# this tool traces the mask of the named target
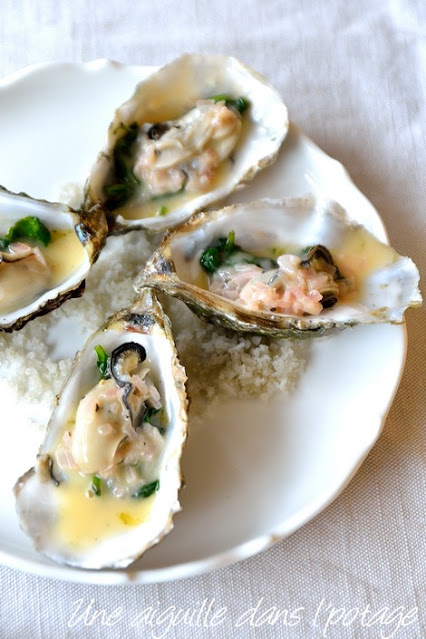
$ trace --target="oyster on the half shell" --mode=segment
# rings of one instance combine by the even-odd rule
[[[90,338],[76,358],[70,375],[59,397],[35,466],[17,481],[15,488],[17,510],[22,527],[32,539],[37,550],[58,562],[84,568],[126,567],[173,528],[172,515],[179,510],[178,492],[181,485],[180,458],[186,435],[186,410],[185,373],[178,361],[169,323],[153,293],[147,289],[131,306],[114,316]]]
[[[55,309],[68,298],[81,295],[84,290],[85,280],[105,241],[107,233],[107,225],[102,206],[96,205],[87,213],[76,212],[62,204],[33,199],[24,193],[15,194],[0,186],[0,331],[19,330],[31,319]]]
[[[86,209],[99,201],[108,208],[110,232],[117,233],[136,228],[158,231],[175,226],[193,213],[226,196],[239,185],[253,178],[256,173],[274,160],[288,129],[287,109],[278,94],[263,77],[231,57],[222,55],[184,55],[154,73],[137,85],[133,96],[118,108],[109,129],[106,147],[99,155],[86,184],[85,199]]]
[[[378,240],[362,226],[349,219],[346,213],[336,202],[318,200],[308,197],[279,200],[268,199],[227,207],[218,211],[198,214],[167,235],[135,282],[136,289],[148,286],[181,299],[196,313],[207,320],[236,330],[288,337],[303,337],[318,335],[352,326],[384,322],[400,323],[407,308],[421,304],[418,270],[410,258],[400,256],[394,249]]]

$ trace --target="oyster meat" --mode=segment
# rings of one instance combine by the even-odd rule
[[[418,287],[419,273],[411,259],[399,255],[394,249],[378,240],[362,226],[350,220],[344,210],[337,203],[308,197],[279,200],[266,199],[247,204],[234,205],[215,212],[197,214],[166,237],[136,281],[135,288],[148,286],[179,298],[204,319],[237,330],[288,337],[305,337],[357,325],[384,322],[400,323],[407,308],[422,303]]]
[[[78,355],[49,423],[47,434],[38,456],[36,466],[19,479],[15,487],[17,510],[21,524],[39,551],[58,562],[85,568],[126,567],[173,528],[172,517],[179,509],[178,492],[181,484],[180,459],[186,435],[186,412],[185,373],[178,361],[169,323],[153,293],[147,289],[133,304],[110,319],[105,326],[92,336]]]
[[[81,295],[84,290],[84,283],[92,264],[97,258],[107,236],[107,223],[102,207],[96,204],[89,213],[79,213],[63,205],[34,199],[24,194],[17,194],[0,187],[0,211],[1,217],[0,240],[0,330],[9,331],[20,329],[30,320],[57,307],[68,298]]]
[[[151,75],[137,86],[134,95],[118,108],[109,129],[106,148],[99,155],[86,185],[85,206],[89,208],[99,201],[107,207],[111,232],[115,233],[138,228],[158,231],[175,226],[194,212],[227,195],[240,184],[253,178],[257,171],[273,161],[288,130],[287,110],[279,95],[261,76],[231,57],[223,56],[184,55]]]

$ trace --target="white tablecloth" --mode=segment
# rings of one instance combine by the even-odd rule
[[[163,64],[183,52],[229,52],[269,77],[287,102],[291,118],[326,151],[346,165],[356,183],[381,213],[393,243],[400,253],[410,255],[424,273],[426,236],[425,221],[426,183],[425,141],[426,111],[426,4],[421,0],[286,0],[237,0],[233,2],[196,0],[146,2],[63,0],[2,0],[0,27],[0,77],[30,64],[45,61],[84,61],[104,57],[134,64]],[[412,639],[426,636],[425,482],[426,436],[425,366],[426,356],[425,309],[407,314],[409,346],[405,373],[381,437],[353,481],[333,504],[298,532],[258,556],[210,574],[159,585],[102,587],[54,581],[1,567],[0,636],[9,639],[144,637],[253,637],[362,639],[384,637]],[[172,628],[170,607],[200,613],[179,621]],[[93,618],[93,611],[105,611]]]

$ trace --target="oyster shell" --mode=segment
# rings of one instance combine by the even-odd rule
[[[323,334],[355,325],[385,322],[401,323],[406,308],[419,305],[422,300],[418,288],[419,272],[410,258],[399,256],[394,249],[380,242],[362,226],[350,220],[344,210],[336,202],[316,200],[311,196],[303,198],[269,199],[231,206],[215,212],[197,214],[165,238],[135,282],[135,289],[148,286],[181,299],[196,313],[207,320],[236,330],[287,337],[303,337]],[[227,242],[237,247],[237,268],[255,271],[252,281],[264,291],[276,293],[276,276],[282,290],[290,289],[283,279],[283,272],[289,268],[292,278],[296,270],[285,262],[296,263],[304,278],[318,275],[306,256],[305,247],[320,246],[320,260],[316,249],[314,261],[324,263],[324,255],[329,254],[331,263],[323,269],[329,272],[326,289],[317,299],[327,300],[316,314],[307,315],[299,308],[291,307],[291,311],[279,310],[277,303],[260,303],[258,298],[247,307],[240,294],[245,284],[236,287],[237,295],[228,285],[235,275],[222,269],[221,276],[226,282],[222,289],[212,286],[212,280],[201,265],[200,256],[208,249],[222,247],[227,262],[226,249]]]
[[[147,289],[131,306],[114,316],[90,338],[76,358],[70,375],[60,395],[37,459],[37,464],[17,481],[15,488],[17,510],[21,525],[39,551],[58,562],[85,568],[126,567],[173,528],[172,517],[179,509],[178,492],[181,484],[180,459],[186,435],[186,412],[185,373],[178,361],[169,323],[153,293]]]
[[[117,109],[109,129],[106,147],[99,155],[86,185],[85,206],[89,208],[99,201],[108,209],[111,232],[117,233],[136,228],[158,231],[175,226],[193,213],[226,196],[240,184],[252,179],[257,172],[274,160],[288,129],[287,110],[280,97],[264,78],[231,57],[220,55],[184,55],[151,75],[137,86],[133,96]]]
[[[22,328],[29,320],[55,309],[68,298],[82,295],[86,277],[93,263],[97,258],[107,236],[107,223],[102,207],[96,204],[88,213],[77,212],[61,204],[34,199],[23,193],[15,194],[0,186],[0,213],[1,217],[0,236],[0,330],[8,332]]]

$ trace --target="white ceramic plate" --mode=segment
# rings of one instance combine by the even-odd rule
[[[0,452],[0,561],[7,565],[50,577],[103,584],[144,583],[169,580],[197,574],[235,562],[260,551],[303,525],[333,500],[353,476],[380,433],[403,371],[406,343],[404,326],[380,326],[357,328],[326,339],[311,342],[308,365],[294,393],[265,404],[245,401],[228,401],[191,433],[184,453],[183,467],[187,486],[181,495],[183,512],[175,517],[175,530],[128,571],[82,571],[56,565],[35,553],[25,535],[21,532],[15,515],[12,488],[18,474],[32,465],[37,450],[39,434],[35,432],[33,440],[23,442],[18,429],[12,429]],[[151,70],[147,67],[128,67],[102,60],[86,64],[61,64],[33,67],[0,82],[0,183],[14,191],[24,191],[39,198],[58,199],[62,184],[69,182],[83,183],[102,143],[114,109],[131,94],[135,84]],[[326,194],[341,203],[353,218],[359,221],[384,241],[387,234],[375,209],[356,188],[341,165],[324,154],[293,124],[276,163],[257,177],[251,185],[233,196],[232,201],[247,201],[264,196],[302,195],[309,192]],[[8,405],[7,391],[0,385],[3,413],[8,410],[11,423],[24,419],[19,407]],[[19,450],[18,462],[12,453]]]

